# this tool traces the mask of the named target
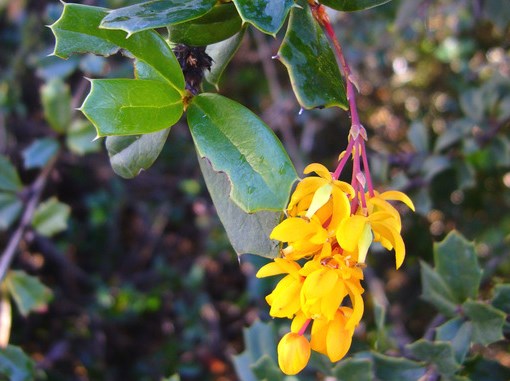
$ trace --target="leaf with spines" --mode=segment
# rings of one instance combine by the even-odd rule
[[[420,363],[406,359],[407,358],[392,357],[373,352],[372,355],[374,362],[375,374],[377,379],[381,381],[415,381],[420,379],[425,374],[426,370],[424,366]]]
[[[460,368],[460,364],[456,361],[454,349],[451,344],[447,342],[442,342],[438,341],[432,342],[422,339],[421,339],[407,346],[407,348],[412,353],[414,357],[418,359],[434,365],[441,374],[449,376],[455,374]]]
[[[447,316],[452,317],[457,314],[457,305],[456,300],[449,287],[441,276],[425,262],[420,262],[421,268],[422,298],[432,304],[441,312]]]
[[[374,378],[374,371],[372,362],[368,359],[347,358],[343,360],[336,365],[332,370],[332,374],[339,381],[349,381],[353,380],[360,381],[372,381]]]
[[[319,0],[320,3],[327,6],[340,11],[357,11],[374,7],[387,3],[392,0]]]
[[[502,311],[482,302],[467,300],[462,306],[464,313],[468,319],[470,319],[473,325],[472,341],[484,345],[488,345],[503,339],[503,326],[507,315]]]
[[[243,21],[253,25],[264,33],[275,36],[282,26],[288,14],[290,9],[294,4],[294,0],[233,0],[234,3]]]
[[[216,94],[205,93],[194,97],[188,108],[187,116],[190,129],[199,157],[208,159],[214,171],[225,173],[231,186],[230,197],[244,212],[251,213],[263,210],[282,211],[287,203],[291,187],[297,178],[295,170],[285,150],[271,129],[248,109],[234,101]]]
[[[240,31],[242,27],[242,21],[235,7],[232,3],[220,3],[214,7],[211,11],[199,18],[182,23],[168,26],[169,40],[175,43],[179,43],[191,46],[204,46],[220,42],[231,37]]]
[[[296,2],[300,7],[291,8],[289,25],[277,56],[287,68],[290,77],[293,90],[301,106],[307,109],[338,106],[346,110],[347,102],[345,88],[334,54],[326,37],[321,27],[314,18],[306,1],[301,0]]]
[[[179,120],[183,112],[183,101],[179,92],[166,83],[151,80],[115,79],[104,79],[100,80],[91,80],[92,86],[89,94],[82,105],[81,110],[97,129],[98,137],[113,135],[129,135],[144,134],[159,131],[171,126]]]
[[[62,58],[68,58],[71,54],[80,53],[91,53],[106,56],[112,55],[122,49],[128,51],[137,59],[151,66],[157,71],[180,93],[184,95],[185,83],[181,68],[175,56],[167,42],[155,31],[149,30],[136,33],[128,37],[125,31],[101,29],[100,24],[102,20],[108,13],[108,9],[76,4],[66,3],[61,17],[50,27],[56,38],[54,54]]]
[[[121,8],[111,11],[104,18],[101,23],[101,28],[110,29],[118,29],[123,30],[129,34],[149,29],[165,27],[171,24],[177,24],[197,18],[205,14],[211,10],[215,4],[217,0],[161,0],[157,1],[149,1]]]

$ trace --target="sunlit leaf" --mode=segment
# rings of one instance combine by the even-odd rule
[[[275,35],[281,28],[288,14],[290,9],[294,4],[294,0],[233,0],[243,21],[250,23],[262,31],[268,34]]]
[[[7,289],[14,300],[20,312],[23,316],[27,316],[30,312],[45,309],[47,304],[52,299],[52,293],[50,289],[40,282],[38,278],[27,274],[24,271],[12,270],[7,273],[6,279]]]
[[[59,202],[54,196],[46,201],[41,203],[36,210],[32,222],[32,224],[39,234],[46,236],[51,236],[64,230],[67,229],[67,221],[71,210],[69,205]]]
[[[180,93],[166,83],[150,80],[114,79],[105,79],[103,80],[92,80],[91,90],[83,104],[81,110],[97,128],[98,136],[117,135],[131,135],[155,132],[170,127],[178,121],[183,112],[183,103]]]
[[[100,141],[95,139],[97,135],[93,126],[88,120],[78,120],[73,122],[66,135],[66,143],[68,148],[74,153],[78,155],[83,155],[89,153],[97,152],[101,149]]]
[[[180,23],[200,17],[210,11],[215,4],[217,0],[159,0],[157,1],[148,1],[141,3],[110,11],[106,17],[101,21],[101,28],[112,29],[122,29],[130,34],[144,30],[162,27],[172,24]]]
[[[21,348],[11,345],[9,345],[5,348],[0,349],[0,377],[5,378],[5,380],[14,381],[31,381],[35,380],[36,374],[36,362],[33,360],[23,352]]]
[[[59,133],[65,132],[70,126],[72,115],[71,96],[69,86],[60,79],[54,79],[45,84],[41,89],[41,100],[45,117],[52,129]]]
[[[344,85],[335,56],[321,27],[314,18],[311,11],[307,5],[306,1],[297,2],[302,7],[293,7],[290,13],[289,25],[283,41],[277,55],[288,70],[294,92],[301,106],[307,109],[336,106],[347,109],[347,100]]]
[[[319,2],[334,9],[341,11],[356,11],[370,8],[378,6],[387,3],[392,0],[320,0]]]

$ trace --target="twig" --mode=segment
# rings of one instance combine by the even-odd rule
[[[3,281],[10,267],[10,265],[16,253],[16,251],[26,229],[30,225],[48,177],[54,167],[58,154],[50,160],[42,170],[34,182],[29,188],[29,197],[24,211],[19,224],[16,230],[11,237],[0,259],[0,283]]]

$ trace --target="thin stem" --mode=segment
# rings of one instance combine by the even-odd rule
[[[55,155],[46,165],[42,170],[34,182],[29,188],[30,196],[26,204],[26,207],[16,230],[11,237],[0,259],[0,283],[3,281],[10,267],[10,265],[16,253],[16,251],[25,231],[31,223],[34,214],[40,199],[41,195],[46,183],[47,179],[55,164],[58,155]]]
[[[302,327],[300,329],[298,333],[299,335],[303,335],[305,332],[308,326],[311,321],[311,319],[307,319],[309,320],[306,320]]]
[[[350,140],[347,147],[345,151],[345,154],[340,161],[335,171],[332,176],[334,179],[338,179],[346,163],[350,156],[349,152],[351,151],[354,145],[355,141],[355,139],[350,139]]]

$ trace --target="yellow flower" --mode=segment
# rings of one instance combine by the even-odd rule
[[[277,348],[278,356],[278,363],[281,370],[288,375],[294,375],[300,372],[307,364],[309,360],[311,352],[310,343],[304,336],[294,332],[290,332],[283,336],[279,343]]]
[[[348,307],[342,307],[337,310],[333,319],[329,321],[322,319],[314,320],[311,332],[311,348],[320,353],[327,355],[332,362],[338,361],[344,357],[348,351],[351,345],[354,332],[354,327],[347,328],[346,324],[349,318],[352,313],[352,309]]]

